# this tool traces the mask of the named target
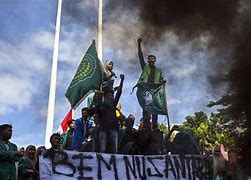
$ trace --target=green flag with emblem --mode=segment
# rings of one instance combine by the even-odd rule
[[[97,52],[96,50],[95,41],[93,41],[82,60],[74,76],[74,77],[69,86],[66,93],[66,96],[70,103],[72,108],[77,108],[77,107],[84,99],[86,97],[92,92],[100,89],[100,87],[102,79],[102,75],[101,64],[98,58]]]
[[[167,115],[167,107],[166,98],[165,87],[163,84],[157,83],[158,84],[151,83],[147,83],[141,82],[137,84],[138,89],[137,90],[137,98],[140,105],[144,110],[151,114],[158,114]]]

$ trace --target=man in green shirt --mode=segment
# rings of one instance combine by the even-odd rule
[[[1,125],[0,126],[0,179],[3,180],[16,180],[16,171],[15,162],[16,162],[22,157],[24,152],[23,151],[19,151],[17,150],[17,146],[9,141],[11,139],[12,133],[12,126],[8,124],[3,124]]]
[[[163,78],[161,69],[160,69],[155,66],[156,58],[154,55],[148,55],[147,62],[147,64],[144,60],[143,52],[141,48],[141,44],[142,40],[140,37],[138,40],[138,52],[140,64],[142,71],[142,72],[138,81],[138,83],[145,83],[156,84],[160,83],[163,84],[167,82],[163,79]],[[156,129],[157,127],[157,121],[158,115],[156,114],[150,114],[146,111],[143,108],[143,123],[144,129],[151,129],[151,125],[150,120],[152,117],[152,129]]]

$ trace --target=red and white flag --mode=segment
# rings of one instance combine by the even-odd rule
[[[61,123],[60,127],[58,128],[58,132],[61,134],[65,132],[66,130],[67,132],[68,125],[67,124],[72,118],[72,109],[70,109],[70,110],[65,117]]]

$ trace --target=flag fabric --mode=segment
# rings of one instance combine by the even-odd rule
[[[164,85],[159,83],[157,84],[140,82],[140,83],[137,84],[138,89],[137,90],[137,98],[140,105],[144,110],[151,114],[156,114],[167,115],[167,107],[166,98],[165,87]]]
[[[88,96],[88,94],[96,90],[99,90],[101,85],[102,77],[101,63],[98,58],[97,52],[96,50],[95,41],[93,41],[82,60],[75,74],[73,79],[70,84],[66,93],[66,96],[70,103],[72,108],[76,109],[79,104],[84,100],[84,98]]]
[[[67,131],[68,125],[67,124],[72,118],[72,108],[67,114],[61,123],[60,128],[59,126],[58,132],[60,132],[60,134],[65,133],[63,132]]]

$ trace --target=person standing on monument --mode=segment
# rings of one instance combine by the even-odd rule
[[[167,82],[163,78],[161,69],[160,69],[155,66],[156,58],[154,55],[148,55],[147,60],[147,64],[144,60],[144,57],[143,52],[141,48],[142,38],[139,38],[138,41],[138,50],[139,60],[142,71],[142,72],[138,81],[138,83],[144,82],[142,83],[156,84],[161,83],[159,84],[164,84]],[[143,108],[143,119],[144,129],[146,129],[150,130],[151,128],[150,119],[152,119],[152,127],[153,129],[157,129],[158,127],[157,123],[158,115],[156,114],[150,114],[145,110]]]
[[[98,118],[99,122],[99,136],[98,134],[99,142],[99,152],[103,153],[107,152],[112,153],[117,153],[118,149],[118,130],[119,126],[118,122],[116,118],[116,107],[119,101],[120,97],[122,93],[122,89],[124,80],[124,75],[120,73],[120,78],[121,80],[114,98],[114,91],[110,89],[106,89],[104,92],[104,101],[99,102],[96,107],[96,112],[95,116]]]
[[[114,78],[116,78],[116,76],[114,72],[113,71],[113,61],[111,60],[106,60],[103,66],[103,78],[102,87],[103,91],[110,91],[108,90],[113,91],[114,89]]]

